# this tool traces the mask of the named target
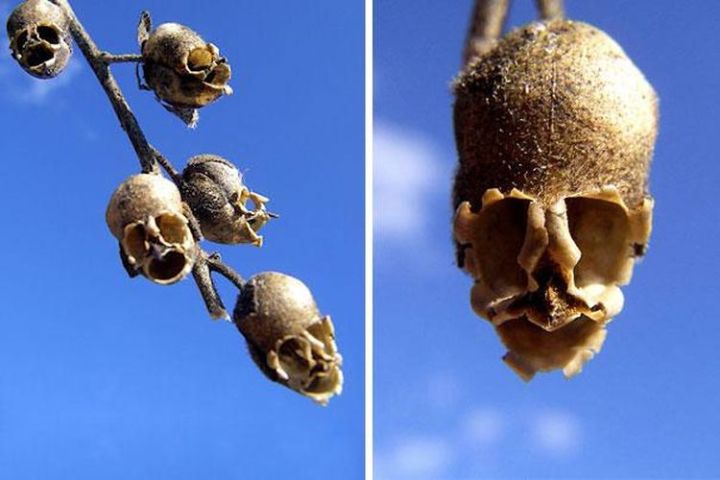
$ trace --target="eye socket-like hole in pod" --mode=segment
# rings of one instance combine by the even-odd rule
[[[45,63],[52,59],[56,53],[52,49],[42,44],[40,44],[28,49],[27,48],[26,61],[25,59],[26,64],[30,67],[36,67]]]
[[[189,70],[195,72],[200,72],[209,68],[214,61],[214,54],[205,47],[200,47],[191,51],[188,57],[187,65]]]
[[[136,224],[125,229],[123,245],[126,255],[133,258],[136,263],[141,263],[147,253],[146,238],[146,232],[144,226],[140,224]]]
[[[611,283],[621,281],[626,263],[631,253],[629,220],[626,212],[621,206],[613,202],[594,198],[574,197],[566,199],[567,213],[570,232],[573,239],[581,252],[581,258],[575,269],[575,281],[578,287],[596,283]]]
[[[182,218],[175,214],[161,214],[156,218],[156,222],[160,231],[162,237],[167,243],[174,244],[183,244],[187,238],[189,231],[185,222]]]
[[[37,26],[37,32],[39,37],[43,40],[53,45],[58,45],[60,42],[60,36],[57,30],[54,26],[47,25]]]
[[[27,30],[22,30],[17,36],[15,40],[16,51],[18,52],[22,52],[22,51],[25,47],[27,43],[29,35]]]
[[[163,282],[174,280],[185,268],[187,260],[184,254],[176,251],[169,251],[160,259],[151,259],[148,268],[148,274],[151,279]]]
[[[483,282],[500,296],[513,295],[525,289],[527,284],[527,275],[518,263],[518,257],[521,251],[525,240],[528,210],[530,204],[529,200],[509,197],[495,202],[483,208],[478,217],[472,240],[472,249],[481,269]]]

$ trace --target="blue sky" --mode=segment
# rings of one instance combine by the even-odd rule
[[[303,279],[314,293],[322,311],[332,315],[344,360],[345,390],[325,409],[264,378],[249,358],[242,338],[231,324],[210,321],[192,280],[168,288],[126,277],[118,259],[117,244],[104,224],[105,207],[116,185],[139,169],[134,154],[99,86],[78,52],[64,75],[51,82],[39,82],[24,74],[9,57],[6,40],[0,41],[0,124],[4,167],[0,173],[0,204],[5,206],[0,247],[4,272],[0,285],[0,477],[17,479],[282,478],[363,478],[364,315],[363,284],[364,60],[363,1],[270,2],[250,0],[240,2],[158,1],[96,2],[75,0],[75,9],[101,48],[118,53],[136,52],[135,31],[140,11],[148,8],[157,24],[171,20],[187,24],[218,46],[232,64],[234,95],[203,109],[198,130],[190,131],[163,110],[148,93],[136,90],[133,66],[121,65],[113,68],[149,139],[180,168],[189,156],[210,151],[234,160],[251,188],[271,198],[270,208],[282,217],[264,228],[264,248],[218,246],[225,260],[246,276],[266,270],[282,271]],[[234,290],[220,280],[226,304],[234,305]],[[0,0],[3,19],[12,4]]]
[[[450,82],[457,71],[472,1],[378,0],[375,7],[375,345],[375,470],[377,479],[561,478],[703,478],[720,476],[720,457],[717,452],[720,417],[717,412],[720,331],[716,318],[718,254],[717,243],[720,227],[715,200],[720,169],[717,157],[718,94],[720,61],[715,37],[720,5],[715,2],[691,2],[696,8],[667,0],[652,2],[567,0],[568,16],[600,26],[617,40],[654,85],[661,98],[661,129],[652,171],[651,189],[656,199],[654,228],[649,255],[636,267],[632,283],[624,289],[627,306],[609,327],[604,349],[577,378],[566,382],[559,373],[540,375],[525,385],[500,360],[504,350],[487,322],[473,315],[468,304],[471,280],[454,267],[451,239],[449,190],[456,159],[452,135]],[[509,24],[517,27],[535,18],[534,1],[515,0]]]

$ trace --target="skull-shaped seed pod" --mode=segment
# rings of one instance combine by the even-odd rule
[[[538,371],[562,369],[567,378],[581,371],[583,364],[602,348],[606,324],[623,309],[623,295],[619,286],[629,283],[635,258],[643,254],[650,234],[653,202],[648,193],[648,173],[657,131],[657,99],[654,90],[616,42],[600,30],[580,22],[558,20],[524,26],[501,39],[494,48],[470,62],[455,83],[454,123],[459,160],[454,189],[454,229],[459,265],[475,279],[470,301],[476,313],[491,321],[509,351],[504,360],[526,381]]]
[[[245,338],[254,361],[267,377],[290,388],[322,405],[326,405],[332,396],[341,393],[343,378],[341,368],[342,360],[335,343],[333,325],[329,316],[321,316],[312,294],[305,284],[297,279],[281,273],[265,272],[252,277],[246,284],[238,298],[233,317],[236,325]]]
[[[159,26],[142,42],[143,65],[145,81],[161,100],[175,107],[186,108],[200,108],[214,101],[224,94],[229,95],[233,90],[227,85],[231,75],[231,67],[221,55],[215,45],[206,42],[195,32],[187,27],[174,23],[167,23]]]
[[[7,29],[12,55],[25,71],[35,77],[43,79],[53,78],[62,72],[70,59],[72,51],[72,44],[68,24],[68,20],[61,8],[47,0],[27,0],[15,8],[8,19]]]
[[[264,238],[256,233],[270,218],[264,206],[270,199],[249,190],[244,184],[241,173],[231,162],[217,155],[205,154],[192,157],[183,171],[182,195],[200,224],[203,235],[209,240],[220,243],[231,244],[246,243],[261,246]],[[252,202],[253,209],[247,207],[248,200]]]
[[[175,184],[160,175],[152,174],[139,174],[130,177],[118,187],[112,196],[106,214],[106,221],[113,235],[119,240],[124,264],[130,272],[134,270],[156,283],[166,285],[174,283],[185,277],[191,270],[197,254],[197,246],[188,224],[180,194]]]

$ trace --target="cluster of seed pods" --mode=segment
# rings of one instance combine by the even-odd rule
[[[503,360],[526,381],[537,372],[561,369],[570,378],[604,345],[607,324],[622,310],[624,298],[619,286],[629,283],[635,259],[645,253],[650,234],[653,203],[648,191],[648,173],[657,133],[657,98],[653,88],[616,42],[599,29],[584,23],[558,19],[530,24],[515,30],[470,60],[455,81],[454,124],[459,163],[455,178],[453,203],[455,210],[453,229],[459,266],[472,276],[471,304],[475,312],[491,322],[508,351]]]
[[[182,172],[169,179],[155,171],[131,175],[112,194],[106,213],[106,223],[118,242],[122,264],[131,277],[141,276],[159,285],[171,285],[187,277],[203,253],[199,243],[203,238],[216,243],[262,245],[263,239],[258,232],[272,216],[266,209],[267,198],[248,189],[237,166],[218,155],[204,154],[191,158]],[[234,323],[246,339],[252,358],[267,377],[323,404],[342,390],[341,357],[336,348],[331,318],[320,314],[310,290],[299,280],[281,273],[265,272],[254,276],[241,286],[233,316]],[[167,108],[193,111],[233,92],[228,84],[232,68],[216,46],[206,42],[190,28],[174,23],[163,24],[152,30],[148,14],[143,14],[138,35],[143,73],[147,86]],[[72,53],[71,16],[61,3],[47,0],[27,0],[15,8],[8,19],[7,28],[12,54],[22,68],[35,77],[49,79],[59,75],[67,65]]]

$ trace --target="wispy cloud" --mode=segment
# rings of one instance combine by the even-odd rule
[[[475,447],[485,448],[498,446],[506,433],[507,428],[507,424],[505,416],[499,409],[483,406],[470,410],[465,416],[463,423],[463,429],[464,433],[463,437],[465,442]]]
[[[419,394],[419,399],[434,410],[427,410],[428,415],[439,416],[445,419],[440,427],[430,427],[421,413],[416,426],[405,426],[375,443],[376,478],[383,480],[429,479],[476,478],[498,477],[511,473],[507,466],[516,463],[518,450],[527,452],[528,456],[525,462],[540,467],[570,460],[580,453],[584,437],[582,421],[578,416],[562,407],[528,407],[520,408],[489,403],[465,405],[461,386],[455,384],[451,376],[445,379],[439,374],[428,378],[427,384],[439,388],[450,387],[451,392],[447,398],[432,391]]]
[[[378,480],[423,479],[434,479],[443,476],[453,461],[454,450],[451,444],[445,439],[441,437],[425,436],[409,436],[398,439],[383,452],[376,452],[375,476]]]
[[[409,239],[416,241],[427,225],[427,206],[430,196],[446,188],[444,183],[437,180],[441,178],[437,149],[430,140],[416,133],[379,121],[375,125],[374,138],[374,218],[375,235],[379,241],[404,242]]]
[[[539,412],[532,420],[532,436],[535,447],[542,453],[553,457],[566,458],[572,456],[578,452],[581,446],[582,438],[582,431],[580,423],[577,417],[567,411],[557,410]]]

